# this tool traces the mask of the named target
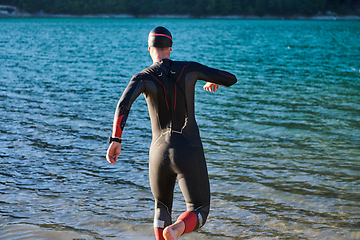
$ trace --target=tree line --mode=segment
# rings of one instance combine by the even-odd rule
[[[14,6],[23,11],[31,13],[37,13],[41,12],[49,14],[72,14],[76,15],[95,14],[129,14],[139,16],[158,14],[183,15],[190,15],[194,17],[198,17],[214,15],[254,15],[263,16],[267,14],[277,16],[289,16],[300,15],[309,16],[319,14],[325,14],[329,11],[342,15],[351,14],[360,14],[360,1],[356,0],[152,0],[154,1],[146,0],[0,0],[0,5],[9,5]]]

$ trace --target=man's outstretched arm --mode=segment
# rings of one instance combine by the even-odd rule
[[[197,63],[197,66],[196,64],[198,74],[197,79],[207,81],[205,82],[217,84],[227,87],[228,87],[236,83],[237,79],[235,75],[226,71],[208,67],[204,65]],[[211,85],[204,84],[210,90],[214,90],[213,88],[209,88]],[[203,88],[206,90],[208,89]]]

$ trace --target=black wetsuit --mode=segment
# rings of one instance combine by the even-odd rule
[[[209,212],[210,202],[210,192],[208,176],[204,154],[198,128],[194,114],[194,101],[195,85],[198,79],[226,86],[230,86],[237,81],[233,74],[208,67],[195,62],[182,62],[165,59],[160,62],[155,63],[138,74],[134,75],[119,101],[115,115],[116,130],[114,136],[120,138],[132,104],[141,93],[145,96],[148,106],[152,129],[152,141],[149,156],[149,172],[151,189],[155,199],[155,212],[154,227],[163,228],[171,224],[171,216],[174,184],[177,179],[187,205],[187,211],[192,211],[196,213],[198,219],[195,229],[201,227],[205,222]]]

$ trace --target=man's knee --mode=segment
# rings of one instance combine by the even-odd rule
[[[192,211],[196,214],[197,218],[197,222],[196,226],[194,230],[195,230],[202,227],[205,223],[209,214],[209,207],[206,207],[199,209],[195,211]]]

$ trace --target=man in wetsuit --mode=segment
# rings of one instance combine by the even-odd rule
[[[151,189],[155,200],[154,232],[157,240],[177,240],[182,234],[189,233],[203,226],[209,213],[210,203],[210,190],[207,169],[202,144],[194,114],[194,103],[195,85],[198,80],[208,81],[204,86],[205,90],[213,92],[218,89],[219,85],[230,86],[238,81],[233,74],[205,66],[195,62],[170,61],[170,53],[172,49],[172,34],[165,28],[159,26],[150,32],[148,39],[150,54],[153,60],[153,64],[139,73],[133,76],[118,103],[114,118],[112,136],[109,141],[110,145],[107,152],[107,160],[111,163],[115,163],[121,151],[121,138],[123,129],[132,104],[141,93],[146,97],[152,128],[152,139],[149,156],[149,173]],[[171,217],[173,198],[173,192],[176,178],[186,202],[187,210],[179,216],[173,225]]]

